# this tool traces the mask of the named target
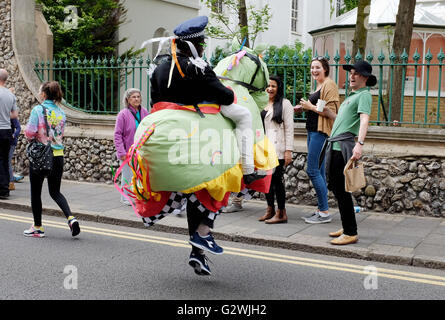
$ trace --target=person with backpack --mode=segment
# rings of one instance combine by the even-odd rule
[[[24,236],[31,237],[41,238],[45,236],[45,232],[42,223],[42,204],[41,195],[43,183],[46,177],[48,184],[49,194],[61,209],[65,216],[73,237],[78,235],[80,231],[79,223],[76,218],[72,215],[70,208],[66,199],[60,190],[64,164],[64,146],[62,142],[66,123],[66,117],[64,112],[57,104],[62,101],[63,95],[59,83],[55,81],[43,83],[39,90],[39,96],[42,103],[37,105],[32,110],[25,131],[26,138],[30,141],[36,140],[41,143],[46,145],[50,141],[53,154],[52,161],[52,166],[50,172],[35,170],[31,164],[29,170],[29,175],[31,191],[31,204],[34,220],[34,224],[28,229],[24,231]]]

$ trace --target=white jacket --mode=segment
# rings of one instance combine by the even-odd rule
[[[283,118],[283,122],[279,124],[272,120],[273,114],[273,106],[269,109],[264,119],[265,133],[267,137],[275,147],[276,152],[279,159],[284,159],[284,153],[286,150],[293,151],[294,135],[294,121],[293,123],[294,112],[293,107],[289,100],[283,98],[283,109],[282,114]]]

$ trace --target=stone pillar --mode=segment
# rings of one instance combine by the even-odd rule
[[[9,77],[6,86],[14,88],[17,99],[17,103],[20,109],[19,118],[21,124],[25,124],[29,116],[32,106],[37,103],[34,93],[29,88],[29,84],[34,81],[34,87],[38,86],[38,79],[32,69],[36,57],[32,51],[35,26],[34,21],[34,0],[2,0],[0,3],[0,20],[2,23],[0,26],[0,68],[4,68],[9,72]],[[23,75],[32,74],[36,77],[29,77],[26,80]]]
[[[36,31],[36,35],[38,50],[38,54],[41,60],[46,62],[49,61],[52,65],[53,55],[53,34],[42,12],[41,4],[36,4],[35,17]]]

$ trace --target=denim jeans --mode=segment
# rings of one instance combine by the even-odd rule
[[[10,182],[14,182],[14,177],[13,173],[12,160],[16,146],[16,145],[11,144],[9,152],[8,160],[9,170]]]
[[[321,211],[326,211],[329,209],[328,200],[328,194],[326,178],[325,161],[324,159],[320,170],[319,167],[319,157],[324,143],[328,136],[323,133],[311,131],[308,131],[307,140],[308,153],[307,160],[307,173],[311,180],[313,185],[316,192],[317,197],[318,209]]]

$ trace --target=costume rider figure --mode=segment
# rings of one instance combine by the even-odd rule
[[[184,105],[197,105],[204,102],[217,104],[221,105],[221,114],[233,120],[237,128],[236,132],[238,146],[240,150],[244,182],[248,184],[263,177],[254,172],[253,151],[252,120],[250,112],[247,108],[234,104],[234,92],[222,84],[208,64],[201,59],[205,42],[204,29],[209,21],[205,15],[184,22],[174,29],[174,33],[177,37],[172,45],[172,55],[155,69],[151,77],[151,101],[152,105],[158,102],[172,102]],[[210,271],[204,251],[210,252],[214,254],[223,254],[223,249],[216,244],[210,231],[213,226],[216,214],[207,212],[203,213],[188,199],[187,204],[187,218],[192,250],[189,260],[189,265],[193,267],[196,273],[200,275],[210,275]]]

